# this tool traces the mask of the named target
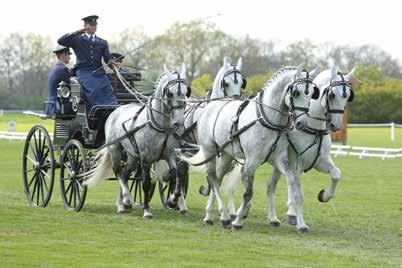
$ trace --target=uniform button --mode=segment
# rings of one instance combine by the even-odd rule
[[[93,56],[90,57],[93,58]]]

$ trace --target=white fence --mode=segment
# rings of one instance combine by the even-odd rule
[[[390,130],[390,137],[391,141],[394,141],[395,139],[395,128],[402,128],[402,124],[397,124],[393,122],[389,123],[385,123],[373,124],[348,124],[348,128],[388,128],[389,126]]]
[[[390,148],[368,147],[357,146],[341,145],[332,145],[331,152],[335,157],[344,156],[354,156],[360,159],[370,157],[380,158],[384,160],[387,159],[391,159],[402,158],[402,148],[397,149],[395,148]],[[10,132],[0,131],[0,139],[13,140],[25,140],[28,133],[18,132]],[[49,136],[53,136],[51,132]]]

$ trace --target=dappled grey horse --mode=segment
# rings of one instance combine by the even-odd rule
[[[231,101],[212,103],[206,107],[198,122],[198,136],[200,150],[196,155],[190,158],[182,155],[181,158],[193,165],[206,163],[208,175],[208,181],[212,189],[206,208],[206,215],[203,221],[208,224],[213,223],[212,210],[215,197],[218,201],[221,222],[225,228],[230,226],[230,218],[220,193],[220,185],[223,177],[231,167],[231,162],[235,159],[244,159],[244,165],[242,176],[246,188],[243,198],[243,203],[238,210],[236,218],[232,223],[233,228],[241,228],[250,208],[253,191],[254,174],[258,166],[267,161],[272,164],[276,165],[289,181],[293,182],[293,175],[288,165],[287,147],[288,143],[284,133],[290,126],[290,114],[293,114],[293,124],[298,129],[304,128],[311,97],[318,97],[318,90],[313,84],[308,72],[299,67],[285,67],[274,74],[255,98],[245,101]],[[216,162],[216,156],[220,154],[220,161]]]
[[[90,187],[95,186],[103,180],[114,175],[118,178],[121,189],[117,202],[118,212],[123,212],[132,205],[130,193],[127,182],[129,174],[137,168],[141,168],[144,194],[144,218],[153,218],[149,207],[151,182],[150,171],[151,164],[161,159],[166,160],[171,170],[177,171],[178,159],[174,151],[178,145],[175,139],[168,139],[173,135],[184,125],[185,96],[189,96],[190,91],[186,83],[186,68],[183,62],[181,72],[171,72],[164,66],[165,72],[156,83],[154,94],[149,98],[147,103],[141,104],[130,104],[121,106],[114,111],[108,118],[105,125],[105,141],[108,146],[98,152],[95,157],[96,161],[93,169],[88,172],[88,177],[84,183]],[[180,211],[184,212],[187,210],[184,198],[181,192],[181,181],[176,172],[176,186],[170,202],[178,204]],[[125,168],[121,163],[123,150],[127,152],[128,158]]]
[[[288,133],[289,139],[289,163],[295,177],[295,181],[300,181],[301,174],[308,171],[313,168],[322,173],[329,173],[331,177],[331,184],[328,190],[321,190],[318,195],[319,202],[327,202],[335,196],[335,190],[341,176],[341,171],[335,165],[332,160],[330,153],[332,142],[328,131],[337,131],[342,127],[344,111],[347,103],[353,101],[354,94],[349,81],[352,77],[354,73],[354,69],[349,73],[343,76],[334,66],[333,68],[322,72],[315,78],[314,82],[320,89],[320,98],[317,100],[312,100],[310,104],[309,115],[306,128],[302,130],[293,130]],[[286,214],[289,223],[298,225],[299,220],[296,216],[296,210],[302,211],[302,207],[295,208],[291,199],[300,200],[295,203],[303,207],[303,193],[302,189],[293,189],[293,187],[301,188],[301,184],[297,183],[293,184],[288,182],[288,210]],[[280,222],[277,217],[274,205],[274,196],[277,183],[281,175],[279,169],[274,167],[273,172],[268,185],[268,219],[272,226],[279,226]]]
[[[215,77],[212,90],[208,94],[205,100],[218,101],[222,101],[228,98],[238,98],[242,96],[242,92],[245,88],[247,83],[246,77],[242,72],[242,58],[240,57],[236,65],[231,65],[228,57],[224,57],[222,66]],[[182,134],[182,139],[193,144],[198,143],[197,132],[197,122],[205,107],[209,102],[200,101],[193,104],[191,104],[186,106],[184,124],[185,128]],[[166,162],[162,160],[155,164],[155,175],[158,180],[166,180],[170,174],[168,166]],[[179,171],[182,177],[183,176],[182,180],[188,180],[188,164],[184,163],[179,164]],[[208,189],[204,191],[208,191]]]

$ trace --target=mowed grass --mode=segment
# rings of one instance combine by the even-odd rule
[[[154,219],[150,221],[142,219],[142,209],[136,208],[128,215],[117,215],[115,205],[118,186],[117,181],[108,181],[89,191],[86,203],[82,211],[78,213],[68,212],[63,209],[57,175],[52,199],[46,209],[33,208],[28,205],[23,191],[21,164],[23,142],[5,141],[0,140],[0,267],[107,267],[180,267],[184,266],[205,267],[395,267],[402,267],[402,199],[401,160],[359,159],[348,157],[334,159],[343,174],[335,199],[328,203],[319,203],[316,197],[318,192],[329,185],[329,176],[313,171],[303,175],[302,182],[305,195],[304,216],[312,231],[306,235],[298,235],[294,227],[284,223],[278,228],[269,227],[267,219],[266,181],[272,170],[267,164],[259,169],[255,179],[253,205],[249,216],[245,222],[243,230],[234,232],[222,229],[216,216],[215,226],[203,226],[202,221],[206,199],[198,195],[198,187],[205,182],[204,174],[192,172],[187,202],[190,212],[184,216],[163,208],[156,191],[151,204]],[[349,142],[355,145],[376,146],[401,147],[401,134],[398,129],[397,141],[386,145],[387,133],[373,129],[368,136],[367,129],[358,130],[354,129],[349,132]],[[286,186],[282,178],[277,189],[277,212],[282,221],[286,210]],[[241,199],[241,193],[237,192],[237,206]]]

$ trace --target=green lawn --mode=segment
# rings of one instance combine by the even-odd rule
[[[80,213],[67,212],[63,209],[57,180],[52,200],[46,209],[30,208],[23,192],[21,169],[22,142],[0,140],[0,253],[1,267],[137,267],[180,267],[184,266],[207,267],[388,267],[402,267],[402,199],[401,160],[358,159],[349,157],[335,159],[343,174],[335,200],[325,204],[319,203],[316,198],[318,191],[330,184],[328,176],[313,171],[303,176],[305,199],[304,216],[311,229],[309,235],[298,235],[294,227],[284,223],[280,228],[269,227],[267,220],[266,178],[271,172],[271,168],[265,165],[259,169],[255,180],[253,206],[242,231],[234,232],[222,229],[217,221],[214,226],[203,226],[202,221],[206,199],[198,195],[198,188],[205,181],[202,174],[192,173],[188,198],[189,213],[183,216],[163,208],[156,192],[151,204],[154,219],[150,221],[143,220],[141,208],[135,208],[130,214],[122,216],[116,214],[114,205],[118,188],[117,181],[107,181],[88,193],[86,204]],[[352,129],[349,133],[349,142],[358,145],[377,145],[401,147],[401,133],[398,129],[396,144],[386,143],[387,133],[376,129],[367,134],[367,130]],[[278,185],[277,208],[279,217],[283,220],[286,210],[286,191],[284,179]],[[18,120],[25,121],[24,116],[18,116]],[[238,201],[242,193],[237,193]]]

